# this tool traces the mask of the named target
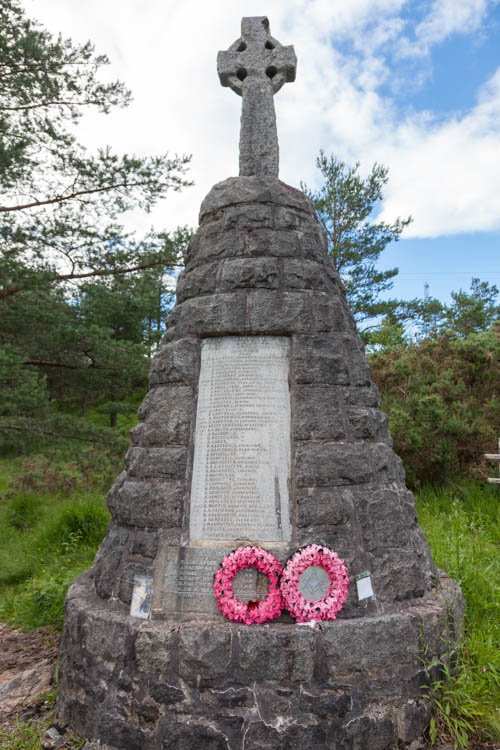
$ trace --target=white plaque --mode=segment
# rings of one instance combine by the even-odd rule
[[[298,587],[299,590],[307,600],[314,601],[319,601],[328,592],[330,584],[330,579],[325,569],[319,566],[309,566],[300,576]]]
[[[146,619],[150,618],[152,604],[153,578],[148,576],[142,576],[136,575],[134,578],[134,584],[130,610],[130,616]]]
[[[291,537],[288,485],[290,472],[290,396],[288,383],[290,346],[288,337],[228,337],[208,339],[202,342],[190,511],[190,536],[191,540],[249,541],[276,542],[289,541]]]
[[[369,572],[370,571],[366,571],[356,576],[356,580],[358,597],[358,601],[369,598],[374,597],[374,593],[371,580],[371,576]]]

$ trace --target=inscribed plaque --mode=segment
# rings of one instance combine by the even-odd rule
[[[190,536],[192,540],[290,541],[291,536],[288,486],[290,470],[290,398],[288,379],[290,351],[289,338],[253,336],[213,338],[202,342],[190,511]]]
[[[161,573],[157,580],[157,614],[162,613],[198,613],[218,615],[217,605],[214,590],[214,575],[224,556],[231,552],[231,546],[223,547],[183,547],[167,546],[164,551],[164,560]],[[233,587],[236,598],[245,603],[249,600],[263,600],[267,596],[268,578],[251,568],[240,571],[234,580]],[[276,548],[269,548],[272,553],[279,556],[281,552]]]
[[[301,574],[298,586],[299,590],[307,600],[314,601],[319,601],[328,591],[330,584],[330,580],[327,571],[319,566],[310,566]]]

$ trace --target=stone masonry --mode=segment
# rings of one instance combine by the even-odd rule
[[[151,365],[150,389],[139,410],[139,425],[133,429],[124,468],[107,497],[112,520],[92,569],[73,582],[68,595],[61,659],[59,713],[61,721],[112,750],[190,750],[248,750],[312,748],[338,750],[387,750],[408,745],[423,732],[430,717],[429,705],[422,697],[422,687],[429,679],[423,664],[448,658],[460,633],[464,602],[458,585],[436,570],[417,519],[413,497],[406,488],[402,463],[393,451],[387,425],[341,281],[328,256],[325,239],[307,196],[266,173],[230,178],[214,186],[201,205],[199,228],[189,246],[185,270],[179,279],[176,305],[167,321],[166,335]],[[299,626],[286,614],[269,624],[247,626],[231,623],[216,612],[172,611],[154,592],[152,619],[142,620],[129,615],[135,575],[152,576],[156,593],[162,586],[166,552],[189,548],[189,519],[201,342],[207,338],[230,336],[281,336],[290,341],[291,469],[289,484],[291,539],[280,551],[282,561],[297,548],[315,541],[333,548],[345,560],[351,582],[348,598],[336,621]],[[354,578],[369,570],[375,596],[359,602]]]

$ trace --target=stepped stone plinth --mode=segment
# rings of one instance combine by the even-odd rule
[[[277,179],[273,92],[294,76],[295,54],[270,36],[267,19],[243,19],[242,38],[218,58],[221,80],[244,96],[240,175],[215,185],[201,205],[199,228],[191,242],[164,339],[151,365],[150,389],[141,405],[124,466],[107,498],[112,520],[92,569],[73,582],[68,595],[61,659],[59,714],[74,730],[111,748],[133,750],[179,749],[248,750],[298,748],[380,750],[408,745],[425,730],[431,713],[421,689],[428,681],[424,665],[446,657],[460,633],[464,602],[458,584],[437,571],[417,519],[414,500],[405,485],[402,463],[395,453],[340,277],[328,257],[326,242],[308,197]],[[331,547],[344,559],[351,580],[347,601],[335,621],[299,625],[286,613],[269,624],[249,626],[228,621],[216,608],[212,576],[225,553],[242,544],[259,544],[284,562],[298,547],[314,543]],[[248,568],[234,582],[240,600],[265,597],[261,575]],[[303,582],[308,592],[321,591],[321,576]],[[137,591],[149,591],[143,610],[137,610]],[[264,122],[259,122],[259,91],[263,92]],[[243,76],[244,51],[251,53]]]

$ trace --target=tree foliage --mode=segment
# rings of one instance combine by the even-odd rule
[[[0,432],[11,446],[18,436],[25,448],[32,436],[62,433],[98,440],[87,423],[62,424],[71,414],[84,413],[89,405],[106,412],[112,426],[127,407],[127,394],[145,386],[148,359],[160,337],[160,326],[171,299],[168,275],[180,260],[190,232],[184,227],[172,233],[152,230],[140,239],[123,228],[121,217],[133,208],[149,211],[156,201],[188,184],[185,174],[190,157],[165,155],[144,157],[115,154],[108,145],[91,154],[78,142],[78,121],[88,109],[105,114],[130,102],[130,93],[120,81],[104,83],[99,75],[109,59],[96,53],[91,43],[76,45],[70,40],[55,36],[27,17],[18,0],[0,0],[0,281],[0,382],[4,396],[0,410]]]
[[[42,285],[87,277],[121,273],[145,264],[142,259],[143,245],[126,233],[116,219],[124,212],[137,207],[147,211],[171,189],[176,190],[187,184],[184,175],[190,157],[165,155],[141,158],[128,154],[116,155],[108,145],[90,155],[77,140],[74,126],[89,107],[103,113],[129,104],[130,94],[121,82],[104,83],[99,80],[100,69],[109,62],[105,55],[96,55],[90,42],[80,46],[51,34],[25,15],[17,0],[0,0],[1,37],[0,42],[0,200],[1,298]],[[157,249],[156,256],[148,261],[150,265],[162,261]],[[122,254],[118,263],[113,251],[117,245]],[[153,245],[162,239],[153,236]]]
[[[398,269],[380,270],[376,266],[382,252],[390,242],[397,241],[405,228],[412,221],[411,217],[396,220],[391,224],[381,221],[374,221],[373,216],[383,196],[383,188],[388,180],[388,168],[375,162],[369,175],[365,179],[358,174],[359,162],[350,168],[342,161],[321,151],[316,162],[324,180],[322,187],[316,192],[303,188],[312,201],[320,223],[326,234],[329,254],[335,266],[341,275],[346,289],[348,304],[359,324],[369,318],[392,312],[402,304],[395,300],[382,300],[379,294],[392,288],[392,279],[398,274]]]
[[[500,421],[500,329],[498,325],[479,332],[473,332],[463,336],[449,332],[426,338],[419,342],[381,349],[370,357],[373,377],[381,392],[383,409],[389,416],[395,452],[403,458],[409,483],[414,487],[429,483],[444,483],[465,474],[477,473],[481,468],[483,454],[496,446]]]

